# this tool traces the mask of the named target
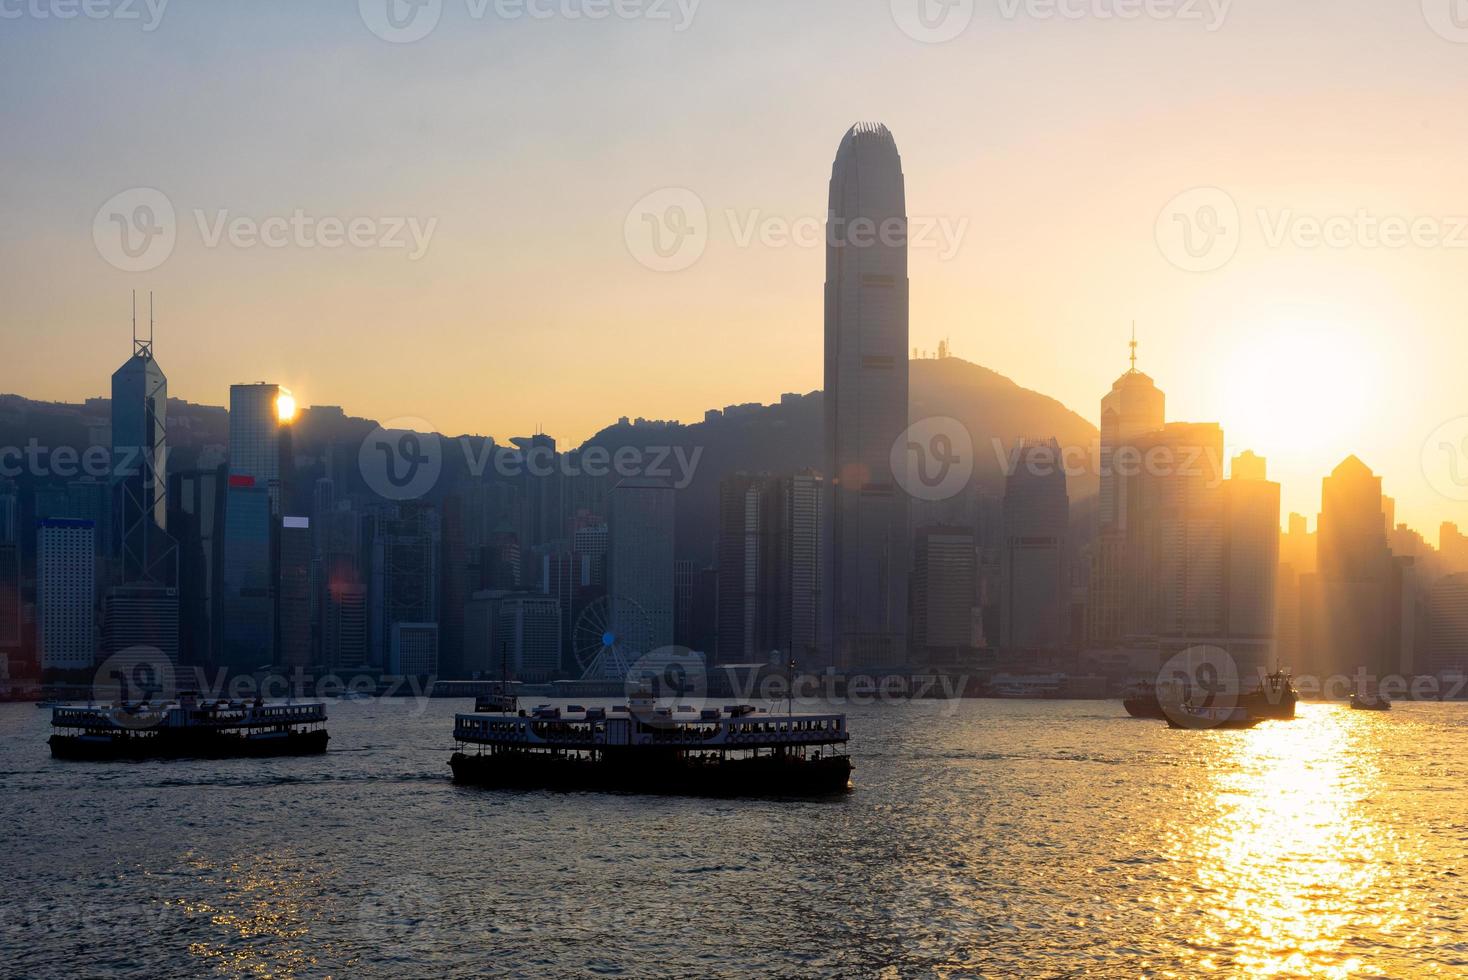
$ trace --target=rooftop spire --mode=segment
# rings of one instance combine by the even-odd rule
[[[132,322],[133,356],[148,359],[152,359],[152,347],[154,326],[153,305],[153,293],[149,292],[149,333],[146,339],[139,339],[137,325],[136,290],[132,290]]]
[[[1137,351],[1138,343],[1136,337],[1135,319],[1133,320],[1130,344],[1130,360],[1131,364],[1130,373],[1136,373],[1137,369]]]

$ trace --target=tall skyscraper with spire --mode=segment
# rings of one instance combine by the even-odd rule
[[[905,657],[911,543],[907,497],[897,483],[892,466],[893,447],[908,426],[909,289],[907,263],[905,188],[900,157],[891,132],[882,124],[858,123],[845,134],[834,161],[829,191],[825,311],[824,426],[825,456],[825,538],[824,645],[836,667],[894,663]]]
[[[176,550],[167,534],[167,380],[153,353],[153,321],[150,295],[149,332],[147,339],[138,337],[135,296],[133,311],[133,354],[111,377],[111,414],[113,471],[111,492],[114,521],[114,549],[123,581],[176,585]]]
[[[1126,584],[1127,473],[1140,464],[1134,457],[1136,440],[1165,426],[1165,395],[1146,374],[1137,370],[1137,343],[1134,325],[1130,345],[1130,368],[1115,383],[1101,403],[1099,459],[1100,476],[1099,533],[1091,548],[1091,570],[1087,602],[1087,635],[1092,644],[1111,645],[1120,642],[1125,632]]]

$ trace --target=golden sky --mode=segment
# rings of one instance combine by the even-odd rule
[[[1384,475],[1401,517],[1435,536],[1440,520],[1468,521],[1468,491],[1443,467],[1456,460],[1468,482],[1468,447],[1434,433],[1466,415],[1468,199],[1461,176],[1468,153],[1468,45],[1443,27],[1430,1],[1222,4],[1222,23],[1182,16],[1115,18],[1113,0],[1074,0],[1070,19],[1018,0],[979,5],[954,39],[930,44],[903,31],[903,0],[695,3],[692,18],[474,17],[475,5],[446,0],[437,28],[414,44],[383,41],[349,3],[307,12],[281,2],[225,10],[169,7],[157,25],[21,17],[0,33],[1,128],[6,134],[1,390],[70,401],[105,392],[108,375],[128,352],[127,293],[158,292],[158,355],[177,397],[224,405],[230,382],[266,380],[291,386],[299,399],[374,417],[420,416],[441,429],[509,436],[541,429],[573,444],[620,415],[698,420],[704,409],[821,387],[823,250],[770,233],[823,218],[830,163],[843,130],[858,118],[887,122],[903,156],[910,216],[963,232],[953,247],[911,250],[912,345],[929,350],[947,336],[958,354],[1053,396],[1090,418],[1125,361],[1130,322],[1137,321],[1143,367],[1166,390],[1171,419],[1221,422],[1232,453],[1250,447],[1269,458],[1289,510],[1318,511],[1320,477],[1352,451]],[[99,213],[138,187],[160,191],[174,211],[176,242],[165,261],[141,272],[117,268],[93,234]],[[680,272],[653,271],[628,239],[629,210],[668,187],[689,190],[704,210],[701,255]],[[375,244],[398,222],[432,229],[423,249],[212,239],[220,220],[287,218],[299,211],[314,219],[367,220]],[[1180,223],[1221,202],[1226,239],[1194,257],[1178,252]],[[1413,229],[1405,245],[1382,234],[1383,222]]]

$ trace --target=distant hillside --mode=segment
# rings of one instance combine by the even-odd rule
[[[681,447],[688,455],[701,450],[693,482],[678,496],[678,555],[703,563],[713,561],[718,484],[725,476],[738,471],[780,473],[823,468],[821,392],[787,396],[772,405],[749,404],[712,412],[700,423],[620,422],[596,433],[585,446]],[[914,360],[910,365],[910,416],[914,421],[933,416],[955,417],[970,431],[975,455],[974,486],[995,497],[1003,493],[1005,450],[1021,437],[1057,438],[1064,445],[1090,448],[1097,438],[1096,427],[1052,398],[1021,387],[1002,375],[958,358]],[[0,394],[0,445],[23,447],[33,437],[45,446],[105,444],[110,405],[107,399],[90,399],[83,405],[32,401],[19,396]],[[318,470],[332,445],[342,490],[355,487],[356,448],[377,423],[345,415],[339,407],[315,406],[304,412],[293,432],[298,463]],[[217,460],[229,438],[227,412],[222,408],[169,400],[171,465],[176,469],[188,468],[207,448]],[[1073,521],[1084,528],[1098,489],[1094,474],[1070,480]],[[919,511],[914,520],[973,519],[972,514],[945,506]],[[443,486],[463,477],[466,465],[460,453],[446,453]],[[297,488],[301,498],[294,505],[309,506],[310,483]],[[976,489],[950,502],[973,507]]]
[[[677,534],[679,557],[712,561],[718,483],[724,476],[739,471],[780,473],[803,469],[822,469],[822,393],[785,397],[779,404],[738,406],[694,425],[620,423],[598,432],[586,444],[610,447],[661,444],[704,450],[694,481],[679,497]],[[1065,446],[1091,447],[1098,437],[1096,427],[1052,398],[1021,387],[1002,375],[958,358],[913,360],[910,364],[910,417],[914,421],[935,415],[956,418],[969,430],[975,448],[974,484],[993,495],[1002,494],[1004,479],[1003,450],[1024,436],[1056,438]],[[1070,481],[1073,512],[1078,516],[1088,513],[1099,483],[1093,474]]]

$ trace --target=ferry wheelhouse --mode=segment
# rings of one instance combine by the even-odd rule
[[[849,734],[843,714],[774,713],[748,705],[696,709],[690,706],[659,707],[649,698],[633,698],[626,704],[603,708],[540,706],[532,710],[513,709],[456,715],[454,737],[459,746],[450,762],[455,782],[493,787],[642,792],[714,796],[821,795],[848,790],[852,766],[845,749]]]
[[[221,699],[209,701],[186,695],[177,700],[128,702],[79,706],[58,706],[53,709],[50,745],[54,758],[99,761],[122,759],[256,757],[324,753],[328,744],[325,704],[319,701],[268,702]]]

